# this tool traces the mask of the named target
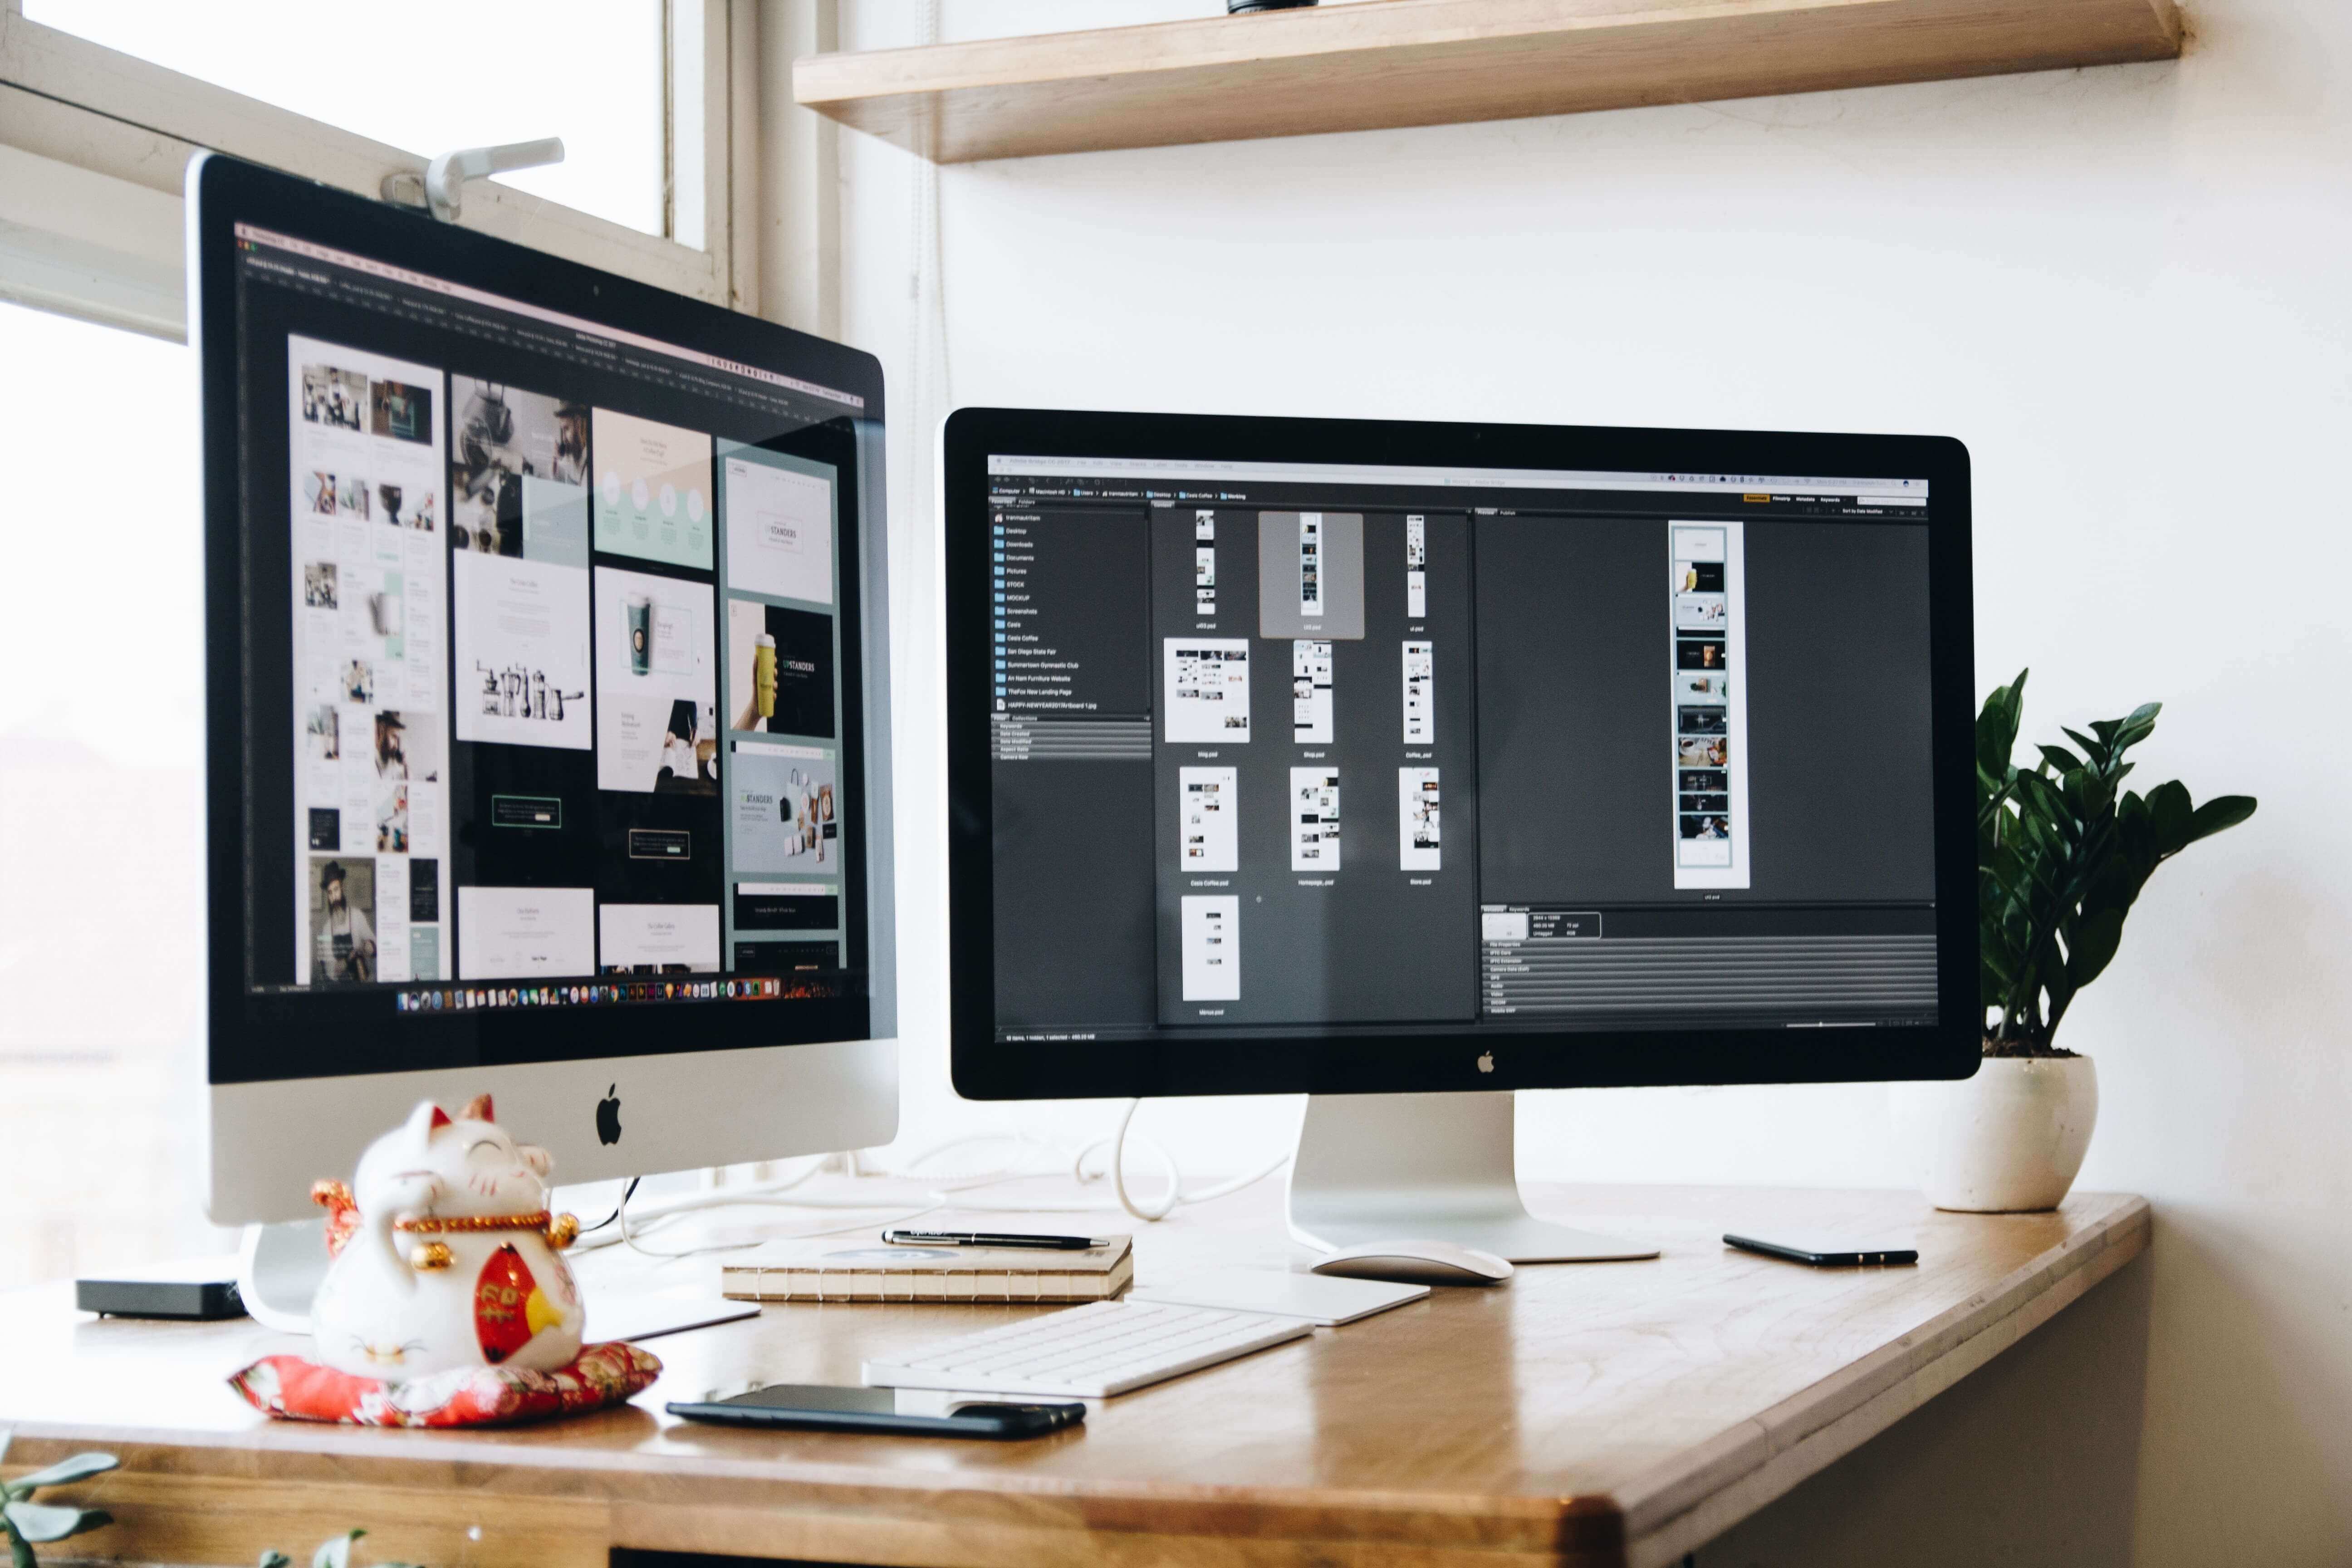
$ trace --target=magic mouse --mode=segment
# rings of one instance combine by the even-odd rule
[[[1312,1264],[1311,1271],[1321,1274],[1433,1284],[1489,1286],[1507,1280],[1514,1274],[1514,1265],[1495,1254],[1444,1240],[1415,1238],[1361,1244],[1339,1250]]]

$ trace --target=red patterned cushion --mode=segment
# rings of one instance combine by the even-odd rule
[[[441,1427],[521,1423],[593,1410],[624,1402],[650,1384],[662,1370],[658,1358],[623,1341],[587,1345],[572,1363],[551,1373],[505,1367],[460,1368],[397,1384],[328,1369],[294,1355],[268,1356],[231,1376],[229,1384],[257,1408],[279,1418],[399,1427]]]

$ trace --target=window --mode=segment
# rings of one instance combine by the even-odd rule
[[[663,0],[567,0],[564,4],[484,5],[476,0],[411,0],[399,6],[321,6],[306,0],[244,0],[235,7],[236,26],[224,26],[223,8],[173,0],[25,0],[26,18],[423,157],[453,148],[561,135],[568,156],[564,164],[501,176],[507,184],[651,235],[665,235]],[[676,237],[699,247],[699,231]]]
[[[192,1111],[202,1078],[202,609],[194,378],[185,348],[11,305],[0,305],[0,422],[11,451],[9,498],[19,657],[0,686],[0,886],[11,890],[0,908],[0,1250],[18,1284],[185,1253],[234,1241],[205,1226],[189,1178],[201,1132]]]
[[[735,127],[748,134],[758,115],[752,94],[730,90],[730,52],[751,49],[749,10],[736,39],[729,0],[584,0],[503,5],[420,0],[401,7],[321,7],[292,0],[245,0],[203,7],[156,0],[0,0],[0,87],[19,152],[173,196],[187,156],[205,147],[360,193],[423,204],[420,174],[430,156],[458,147],[556,135],[566,140],[567,163],[469,185],[461,219],[468,227],[713,302],[735,305],[757,276],[748,248],[739,264],[729,188]],[[71,232],[84,205],[61,200],[48,217],[0,210],[0,220]],[[132,319],[101,300],[82,311],[109,321]],[[47,302],[39,290],[17,286],[0,292]]]

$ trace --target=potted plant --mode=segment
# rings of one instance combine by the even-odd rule
[[[2094,721],[2088,734],[2064,730],[2073,747],[2042,744],[2023,769],[2013,762],[2027,673],[1987,698],[1977,723],[1978,848],[1984,1060],[1968,1080],[1897,1085],[1898,1136],[1921,1155],[1925,1193],[1938,1208],[1975,1212],[2045,1210],[2063,1200],[2084,1159],[2095,1119],[2098,1094],[2093,1059],[2059,1047],[2053,1037],[2077,994],[2103,973],[2116,954],[2126,917],[2154,869],[2190,844],[2247,820],[2257,808],[2252,797],[2225,795],[2198,806],[2178,780],[2141,794],[2120,787],[2134,765],[2126,754],[2152,732],[2161,705],[2145,703],[2123,719]]]

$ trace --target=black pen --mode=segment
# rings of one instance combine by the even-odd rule
[[[892,1245],[923,1247],[949,1247],[962,1246],[1029,1248],[1050,1250],[1084,1250],[1108,1244],[1106,1239],[1082,1237],[1014,1233],[962,1233],[891,1228],[881,1233],[882,1241]]]

